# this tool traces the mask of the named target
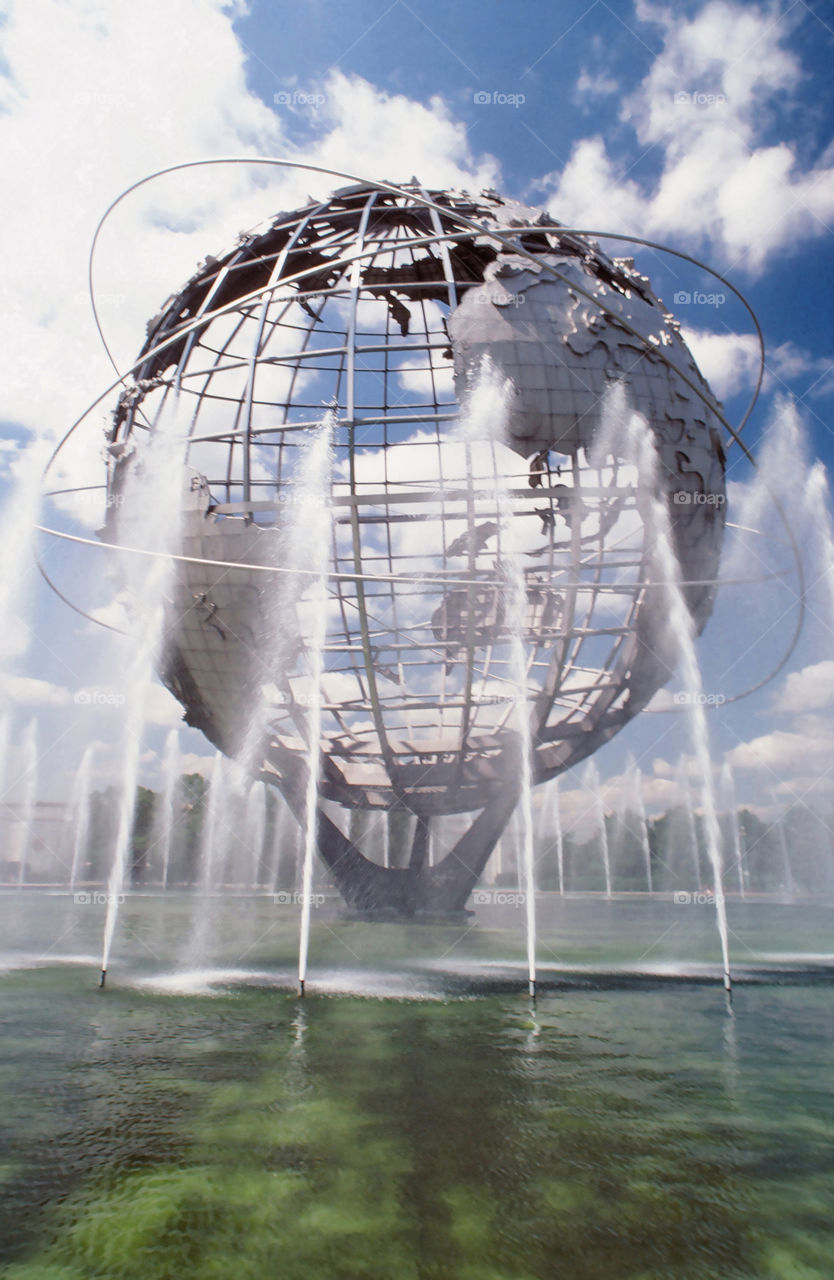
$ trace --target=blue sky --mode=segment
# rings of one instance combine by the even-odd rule
[[[3,271],[8,300],[0,320],[9,371],[0,411],[4,494],[31,465],[34,441],[54,440],[112,378],[85,303],[87,250],[100,212],[127,184],[164,165],[219,155],[284,155],[375,177],[475,188],[489,184],[568,223],[648,236],[708,260],[750,297],[769,345],[765,392],[744,437],[757,450],[771,428],[773,476],[791,462],[789,501],[810,559],[813,597],[809,623],[790,666],[768,690],[710,717],[716,758],[731,758],[741,798],[767,809],[813,794],[830,805],[827,759],[834,744],[834,654],[826,583],[819,580],[820,515],[807,505],[797,447],[834,468],[831,294],[834,283],[834,6],[827,3],[544,3],[329,0],[223,5],[210,0],[149,1],[137,11],[103,0],[76,6],[51,0],[7,0],[2,35],[0,146],[5,160]],[[96,273],[103,318],[119,362],[126,365],[142,342],[145,320],[206,254],[225,246],[239,230],[340,181],[218,169],[164,180],[121,206],[104,236]],[[0,677],[16,731],[36,714],[42,747],[42,795],[67,796],[76,763],[89,740],[100,743],[98,778],[105,781],[119,745],[118,705],[93,708],[75,702],[79,689],[118,688],[119,647],[66,610],[27,569],[28,593],[13,592]],[[637,260],[684,325],[694,352],[734,422],[745,409],[757,370],[749,320],[733,300],[673,304],[674,295],[724,292],[701,273],[652,252]],[[790,618],[771,629],[785,601],[761,591],[752,599],[728,591],[701,645],[707,686],[731,693],[764,672],[790,637]],[[613,799],[628,749],[640,759],[653,808],[673,800],[672,774],[686,743],[678,721],[660,714],[631,727],[599,757]],[[92,592],[103,617],[115,617],[114,588],[95,559],[49,543],[43,550],[64,585]],[[149,784],[158,781],[156,757],[178,711],[161,689],[151,711],[144,765]],[[101,409],[88,419],[71,474],[98,479]],[[209,745],[191,730],[182,735],[192,767],[209,763]],[[79,532],[95,528],[93,509],[70,513]],[[735,487],[748,480],[748,468],[731,455],[730,479]]]

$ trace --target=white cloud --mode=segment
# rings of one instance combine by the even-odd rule
[[[760,364],[760,349],[756,335],[725,331],[717,332],[683,325],[682,335],[693,355],[700,370],[719,399],[725,399],[741,390],[752,390],[757,380]],[[788,341],[766,351],[763,386],[766,391],[784,388],[785,383],[803,377],[812,384],[814,395],[826,394],[834,382],[834,367],[828,358],[816,356]]]
[[[684,327],[682,334],[693,355],[698,366],[714,393],[722,400],[745,388],[751,388],[755,384],[760,358],[760,350],[756,337],[751,334],[729,333],[718,333]]]
[[[413,175],[427,186],[481,188],[495,185],[498,180],[498,164],[490,155],[474,161],[469,149],[466,126],[452,119],[444,100],[434,96],[428,107],[401,94],[387,94],[359,77],[334,71],[323,85],[326,100],[321,112],[328,131],[312,148],[314,162],[368,177],[384,176],[394,181],[406,181]]]
[[[826,660],[790,673],[785,680],[774,701],[773,710],[780,713],[799,714],[819,711],[834,704],[834,661]]]
[[[72,700],[68,690],[58,685],[42,679],[20,675],[5,675],[0,678],[0,692],[4,700],[20,706],[41,708],[48,707],[67,706]]]
[[[638,89],[626,99],[620,117],[632,127],[641,148],[660,151],[663,168],[653,187],[641,187],[610,154],[600,136],[578,141],[563,172],[551,175],[553,212],[561,221],[621,229],[653,238],[682,240],[717,250],[722,259],[755,274],[770,255],[799,239],[823,233],[834,214],[834,169],[823,159],[803,169],[795,144],[783,141],[775,145],[760,145],[772,103],[798,88],[803,73],[795,57],[782,45],[790,26],[763,6],[712,0],[687,22],[675,11],[639,4],[637,18],[663,26],[664,45]]]
[[[153,684],[148,687],[144,707],[146,722],[155,726],[168,727],[177,727],[182,724],[183,708],[170,692],[160,684]]]
[[[727,756],[733,768],[763,774],[765,783],[770,779],[783,779],[788,775],[807,770],[809,760],[815,758],[820,761],[820,773],[831,758],[832,734],[830,726],[829,730],[812,739],[806,733],[776,730],[739,745],[732,749]]]
[[[609,96],[619,90],[619,82],[601,72],[594,74],[590,73],[587,69],[583,69],[577,82],[575,99],[581,103],[588,98],[596,98]]]

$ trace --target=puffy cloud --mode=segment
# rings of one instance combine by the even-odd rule
[[[834,211],[834,170],[825,158],[804,169],[793,144],[759,145],[774,99],[796,89],[801,79],[801,67],[782,42],[790,27],[763,6],[712,0],[687,22],[674,10],[638,4],[637,18],[663,27],[664,45],[638,89],[626,99],[621,114],[643,148],[660,150],[662,169],[653,187],[640,187],[610,155],[601,136],[578,141],[562,173],[550,175],[553,210],[562,221],[622,229],[654,238],[670,238],[718,248],[722,258],[755,274],[769,256],[798,239],[822,233]]]
[[[166,688],[159,684],[153,684],[148,688],[144,706],[146,722],[155,726],[168,727],[176,727],[182,724],[183,708]]]
[[[0,678],[0,688],[3,700],[24,707],[42,708],[67,706],[72,700],[70,692],[65,688],[42,679],[20,675],[5,675]]]
[[[682,334],[693,355],[700,370],[719,399],[724,399],[745,388],[751,388],[755,383],[759,365],[760,351],[757,339],[754,334],[718,333],[684,327]]]
[[[444,101],[436,96],[427,106],[399,94],[387,94],[359,77],[334,71],[323,85],[326,100],[321,112],[326,133],[310,148],[313,162],[367,177],[386,175],[394,181],[406,181],[414,174],[425,186],[480,188],[494,186],[498,180],[498,162],[488,155],[476,161],[470,153],[466,126],[453,120]]]
[[[440,98],[426,105],[380,91],[363,79],[334,70],[320,87],[325,100],[301,156],[285,134],[285,121],[246,87],[245,55],[234,33],[229,6],[220,0],[182,0],[174,26],[163,0],[147,0],[139,26],[132,12],[103,0],[91,0],[81,8],[52,0],[12,0],[4,27],[5,66],[0,70],[0,145],[6,158],[2,271],[6,299],[0,317],[0,336],[6,357],[4,414],[41,435],[55,439],[115,376],[96,333],[87,298],[87,257],[96,221],[120,191],[156,169],[187,160],[223,155],[288,156],[360,175],[409,179],[415,172],[426,184],[480,187],[498,180],[495,161],[471,159],[465,126],[454,121]],[[344,183],[338,178],[299,171],[228,165],[180,172],[155,181],[123,201],[107,224],[97,250],[95,278],[103,328],[120,369],[128,367],[143,342],[145,322],[207,255],[233,243],[237,233],[281,209],[305,203],[308,190],[323,194]],[[64,470],[78,483],[100,482],[99,435],[112,394],[65,454]]]
[[[790,673],[785,680],[774,702],[773,710],[782,713],[801,714],[807,712],[815,712],[834,704],[834,661],[826,660]]]
[[[609,96],[618,91],[620,87],[618,81],[602,72],[592,73],[583,68],[577,81],[575,98],[580,104],[589,99],[596,99]]]
[[[770,778],[785,779],[785,775],[798,774],[807,770],[809,759],[817,758],[822,765],[831,759],[832,733],[830,727],[828,733],[821,733],[815,740],[804,733],[776,730],[747,742],[740,743],[726,755],[733,768],[766,775],[765,782]]]
[[[720,400],[743,390],[752,390],[758,376],[760,361],[760,349],[756,335],[733,332],[719,332],[683,326],[682,334],[704,376]],[[831,389],[834,373],[830,359],[817,357],[788,341],[766,351],[764,389],[769,390],[784,387],[785,383],[804,376],[812,382],[805,394],[822,395]]]

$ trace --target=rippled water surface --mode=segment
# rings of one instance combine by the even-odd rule
[[[189,956],[190,901],[131,899],[124,909],[107,990],[96,988],[100,910],[43,894],[8,894],[0,900],[4,938],[0,966],[3,1280],[135,1280],[377,1277],[386,1280],[529,1280],[535,1278],[775,1277],[807,1280],[834,1275],[834,989],[830,909],[740,903],[729,911],[740,980],[730,1014],[716,979],[717,946],[705,911],[649,902],[545,902],[542,908],[544,988],[534,1008],[524,994],[523,939],[517,910],[483,908],[477,923],[401,927],[345,921],[324,910],[314,926],[309,997],[301,1003],[290,990],[297,924],[291,911],[244,899],[216,905],[211,955]]]

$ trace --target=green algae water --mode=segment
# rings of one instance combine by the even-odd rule
[[[185,968],[192,902],[135,898],[125,904],[108,990],[97,990],[95,952],[102,912],[57,896],[10,894],[0,900],[3,922],[0,1220],[2,1280],[261,1280],[265,1277],[402,1280],[749,1278],[829,1279],[834,1255],[834,1028],[829,909],[748,904],[729,913],[742,975],[729,1013],[716,974],[716,945],[705,912],[649,902],[544,902],[543,990],[534,1007],[524,994],[523,931],[514,907],[460,926],[371,925],[330,916],[313,921],[309,997],[300,1002],[290,988],[298,924],[291,911],[244,899],[217,904],[211,961],[204,969]]]

